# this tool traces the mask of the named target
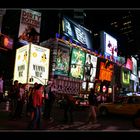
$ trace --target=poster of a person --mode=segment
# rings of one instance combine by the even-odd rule
[[[20,24],[19,29],[19,40],[24,40],[30,42],[35,42],[35,43],[39,42],[40,27],[41,23],[41,13],[39,12],[28,9],[22,9],[21,12]]]

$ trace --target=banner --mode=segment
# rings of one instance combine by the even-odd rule
[[[41,14],[42,13],[38,12],[28,9],[22,9],[21,12],[20,24],[19,29],[19,40],[20,42],[25,41],[23,42],[27,41],[27,43],[30,42],[34,43],[38,43],[39,41],[40,28],[41,24]]]

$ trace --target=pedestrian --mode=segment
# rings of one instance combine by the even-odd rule
[[[41,129],[41,117],[42,109],[43,101],[42,94],[43,96],[44,86],[42,84],[38,84],[35,88],[33,98],[33,108],[34,108],[33,112],[33,116],[32,117],[31,115],[32,119],[29,125],[29,129]]]
[[[8,94],[9,99],[11,100],[10,105],[11,110],[9,115],[10,115],[11,118],[15,118],[15,111],[17,107],[17,103],[19,95],[19,90],[20,92],[19,87],[19,85],[18,80],[15,80],[13,85],[11,86],[9,91]]]
[[[69,120],[72,124],[73,122],[73,112],[75,107],[75,103],[76,101],[74,97],[72,95],[64,94],[64,121],[66,124]]]
[[[97,97],[94,92],[94,89],[92,88],[91,87],[90,92],[88,97],[89,105],[90,105],[89,108],[88,120],[87,121],[88,123],[93,122],[91,123],[96,123],[97,119],[97,114],[96,113],[98,104]]]
[[[51,120],[51,116],[53,105],[55,101],[55,95],[53,90],[52,89],[53,82],[51,81],[50,80],[45,88],[44,93],[44,108],[43,117],[48,120]]]

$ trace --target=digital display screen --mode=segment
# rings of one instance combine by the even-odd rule
[[[63,17],[62,23],[62,27],[64,35],[65,35],[72,39],[76,42],[82,44],[83,47],[90,50],[93,50],[92,36],[91,31],[90,31],[84,27],[70,19],[66,17]]]
[[[107,57],[110,57],[110,59],[113,59],[117,57],[118,48],[117,44],[117,40],[113,37],[107,33],[103,31],[101,33],[101,46],[103,54]]]

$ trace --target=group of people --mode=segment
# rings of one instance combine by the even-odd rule
[[[42,113],[43,111],[43,118],[50,121],[52,109],[54,102],[56,98],[55,92],[51,88],[53,83],[50,80],[46,86],[36,83],[32,86],[34,87],[29,87],[29,90],[27,91],[24,85],[20,83],[16,80],[12,86],[9,92],[9,97],[11,100],[11,108],[10,117],[11,115],[12,119],[16,119],[20,117],[22,117],[22,112],[23,106],[25,103],[26,101],[26,115],[30,117],[30,121],[28,127],[30,129],[36,129],[34,128],[40,129],[41,127],[41,123]],[[89,112],[87,121],[88,123],[90,122],[95,123],[97,120],[97,107],[100,102],[97,100],[99,100],[96,95],[93,88],[91,88],[90,93],[88,97],[89,105]],[[64,122],[68,122],[69,120],[72,124],[73,120],[73,113],[75,105],[76,100],[72,95],[64,94],[63,97],[64,102],[65,100],[64,111]]]
[[[43,116],[48,119],[50,119],[50,116],[52,105],[55,99],[55,97],[52,92],[50,86],[52,84],[48,83],[49,84],[45,87],[44,85],[36,83],[34,83],[33,87],[29,87],[29,90],[26,89],[26,85],[23,84],[18,82],[16,79],[11,87],[8,94],[10,101],[10,115],[11,119],[15,119],[15,120],[22,117],[23,107],[26,102],[26,116],[30,117],[30,121],[28,127],[29,129],[33,129],[37,128],[37,129],[41,128],[41,121],[42,113],[43,103],[45,103],[44,107]]]

